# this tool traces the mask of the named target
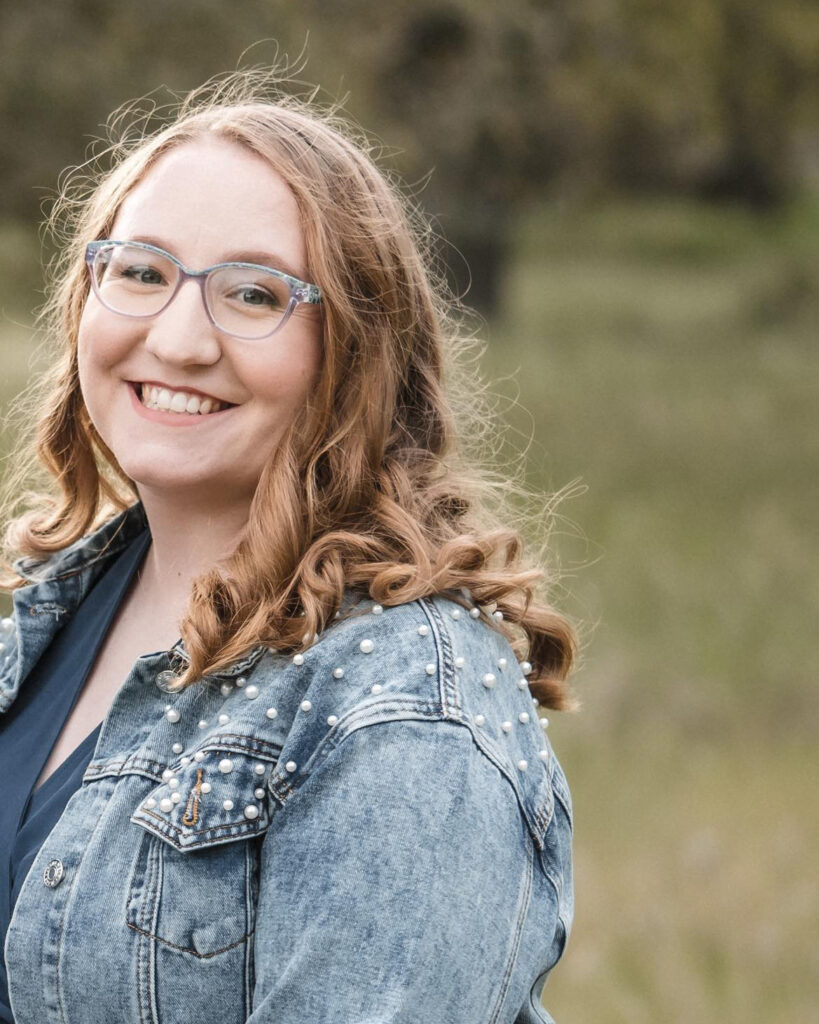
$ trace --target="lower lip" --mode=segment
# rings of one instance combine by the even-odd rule
[[[148,408],[140,400],[136,386],[130,382],[125,382],[130,393],[131,403],[137,413],[142,417],[148,420],[176,427],[186,427],[222,418],[238,406],[230,406],[219,411],[206,414],[198,414],[176,413]]]

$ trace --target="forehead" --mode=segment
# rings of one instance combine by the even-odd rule
[[[130,239],[143,235],[162,240],[167,248],[189,265],[203,265],[220,261],[228,251],[240,249],[279,252],[292,264],[304,268],[306,256],[298,206],[294,195],[282,177],[261,157],[235,142],[217,138],[187,142],[163,154],[125,198],[118,211],[111,229],[111,238]]]

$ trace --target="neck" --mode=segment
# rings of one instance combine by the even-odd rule
[[[143,600],[149,602],[154,614],[175,626],[187,607],[193,580],[231,554],[239,542],[247,522],[249,507],[247,502],[203,505],[201,501],[154,493],[140,486],[139,492],[149,525],[152,540],[139,575],[139,591]]]

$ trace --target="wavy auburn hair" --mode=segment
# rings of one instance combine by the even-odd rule
[[[486,409],[476,402],[475,378],[461,358],[472,340],[462,328],[461,306],[448,293],[434,256],[431,228],[397,183],[373,161],[371,142],[335,109],[282,93],[267,70],[245,69],[212,79],[177,102],[161,127],[149,132],[126,106],[109,121],[110,163],[101,171],[94,159],[67,175],[47,221],[58,244],[45,304],[37,315],[57,353],[50,368],[38,377],[21,419],[36,425],[28,441],[13,456],[2,511],[6,526],[0,586],[12,590],[27,583],[10,564],[19,553],[41,560],[61,550],[131,505],[139,494],[91,423],[81,392],[77,366],[78,327],[89,289],[83,249],[89,240],[107,236],[122,202],[165,152],[205,136],[229,139],[265,159],[284,179],[297,199],[306,245],[309,278],[323,289],[323,362],[314,401],[273,452],[259,479],[245,531],[232,555],[195,579],[180,631],[191,660],[177,682],[180,689],[231,663],[260,642],[282,651],[302,649],[334,616],[348,587],[387,606],[442,592],[463,602],[462,591],[494,615],[488,620],[509,637],[518,656],[533,663],[530,686],[542,704],[555,709],[574,705],[564,682],[575,653],[575,635],[568,621],[537,594],[547,581],[540,565],[522,563],[521,523],[508,500],[510,483],[465,454],[465,442],[487,436]],[[13,507],[30,475],[45,468],[47,488],[24,493],[27,509],[19,514]]]

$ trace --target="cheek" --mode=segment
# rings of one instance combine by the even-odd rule
[[[292,339],[292,344],[264,359],[255,360],[246,366],[246,379],[249,390],[264,400],[295,405],[301,404],[306,396],[314,389],[319,378],[321,367],[320,343],[316,337],[308,335]]]
[[[128,334],[129,326],[123,322],[123,318],[115,319],[91,297],[83,309],[78,331],[78,360],[89,367],[106,367],[115,364],[129,348]]]

